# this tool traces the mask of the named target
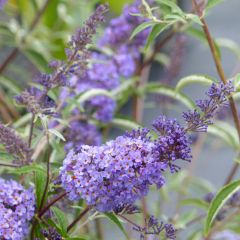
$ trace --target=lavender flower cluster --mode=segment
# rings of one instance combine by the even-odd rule
[[[0,178],[0,217],[1,215],[0,222],[0,239],[9,240],[23,240],[27,235],[29,230],[28,227],[29,222],[34,215],[35,207],[35,199],[33,191],[31,188],[27,190],[20,184],[12,180],[8,181]]]
[[[161,172],[164,167],[163,163],[156,161],[153,154],[154,144],[146,139],[137,138],[133,138],[125,136],[121,136],[113,140],[108,142],[104,145],[97,147],[84,145],[79,153],[70,152],[65,159],[60,173],[62,184],[66,191],[69,192],[69,198],[72,200],[77,200],[81,198],[85,199],[88,205],[94,205],[97,210],[105,212],[113,210],[122,206],[132,204],[138,199],[147,194],[149,185],[155,184],[160,188],[164,183],[164,179]]]
[[[144,31],[136,37],[133,41],[129,41],[130,35],[135,28],[145,20],[140,17],[133,16],[130,14],[138,13],[141,5],[141,0],[136,0],[133,4],[129,5],[124,8],[122,15],[116,18],[112,19],[103,34],[103,37],[99,40],[98,45],[101,48],[107,47],[111,48],[112,54],[108,55],[108,56],[101,53],[93,53],[92,55],[93,63],[91,67],[88,71],[86,77],[80,78],[77,82],[77,93],[81,92],[81,91],[93,88],[100,88],[108,90],[111,90],[119,86],[121,77],[128,78],[134,75],[137,66],[136,65],[140,58],[140,48],[144,46],[148,32],[149,31]],[[112,99],[104,96],[99,96],[92,99],[87,103],[89,108],[89,104],[96,108],[96,119],[97,119],[103,122],[108,122],[112,119],[116,105]],[[98,112],[102,110],[102,114]],[[102,109],[106,108],[106,110]]]
[[[199,108],[201,112],[200,113],[197,109],[187,112],[183,112],[183,117],[187,123],[187,131],[205,132],[207,131],[207,127],[213,123],[213,118],[220,107],[226,104],[227,100],[230,95],[234,90],[234,88],[231,81],[229,81],[226,85],[222,83],[217,84],[213,83],[210,88],[206,93],[206,94],[208,98],[203,100],[198,100],[196,103]]]
[[[13,155],[15,161],[19,164],[26,164],[30,162],[31,161],[32,151],[28,146],[26,142],[25,142],[16,134],[14,130],[9,127],[7,127],[0,123],[0,143],[4,145],[6,150],[9,154]]]
[[[135,73],[137,68],[137,64],[140,60],[140,49],[144,46],[148,32],[148,30],[141,32],[134,40],[130,41],[129,40],[131,34],[134,29],[145,20],[140,17],[132,16],[131,14],[139,13],[141,4],[141,0],[136,0],[133,4],[125,6],[122,15],[116,18],[112,19],[103,34],[103,37],[99,40],[98,45],[99,49],[106,48],[111,48],[111,54],[107,55],[103,53],[98,53],[94,52],[91,54],[92,64],[86,73],[87,74],[78,78],[72,86],[74,94],[72,96],[77,95],[87,90],[94,88],[98,88],[108,90],[116,89],[120,84],[121,78],[131,78]],[[86,113],[94,116],[98,120],[104,123],[106,123],[112,120],[116,106],[115,100],[106,96],[96,96],[87,101],[85,104]],[[76,132],[80,132],[83,127],[80,126],[81,122],[78,125],[74,124],[68,130],[70,135]],[[84,135],[90,134],[91,136],[92,131],[88,132],[90,128],[86,128]],[[98,139],[100,134],[95,134]],[[85,121],[82,126],[86,126]],[[75,145],[74,141],[71,145]]]
[[[78,152],[71,151],[64,160],[60,173],[60,177],[64,188],[69,194],[71,200],[85,199],[88,204],[93,206],[100,211],[114,211],[125,206],[130,205],[147,194],[150,186],[154,184],[159,188],[165,183],[163,172],[168,169],[173,173],[178,171],[181,168],[175,162],[180,159],[189,162],[191,159],[191,153],[190,142],[187,133],[194,128],[185,127],[184,129],[175,119],[168,119],[164,116],[161,116],[153,122],[154,131],[160,136],[153,141],[148,135],[150,130],[144,129],[134,130],[126,135],[118,137],[114,140],[100,146],[90,146],[84,145],[80,147]],[[204,122],[204,126],[212,123],[207,121],[213,117],[209,109],[215,112],[219,106],[225,103],[227,98],[233,89],[231,83],[227,85],[217,84],[212,84],[207,94],[210,98],[205,101],[199,101],[205,103],[206,108],[201,108],[204,113],[200,119],[208,119]],[[195,126],[198,130],[201,126],[202,122]],[[186,119],[189,124],[190,120]]]
[[[190,152],[189,142],[185,133],[176,120],[168,120],[164,117],[160,117],[153,125],[159,134],[159,139],[154,141],[148,137],[149,130],[145,129],[135,130],[123,136],[118,137],[114,140],[108,142],[104,145],[97,147],[84,145],[78,153],[71,151],[65,159],[62,167],[60,173],[62,184],[66,191],[69,192],[69,199],[76,200],[82,198],[86,200],[87,204],[95,206],[100,211],[114,211],[124,206],[133,204],[137,200],[148,194],[149,186],[155,184],[159,189],[165,182],[163,171],[170,167],[172,172],[179,170],[174,161],[181,159],[190,161]]]

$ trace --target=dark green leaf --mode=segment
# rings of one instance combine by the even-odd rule
[[[125,236],[127,239],[128,237],[124,228],[118,218],[112,213],[105,213],[103,214],[118,226],[118,227],[122,232]]]
[[[15,159],[9,154],[5,152],[0,152],[0,161],[11,161]]]
[[[136,35],[142,31],[147,28],[155,25],[157,23],[153,22],[143,22],[143,23],[137,26],[132,33],[130,37],[130,40],[134,38]]]
[[[29,50],[25,50],[24,53],[29,60],[41,71],[45,72],[49,72],[48,64],[47,60],[42,56],[44,55],[42,55],[36,51],[31,49],[27,49]]]
[[[10,170],[14,172],[12,173],[19,174],[26,174],[36,172],[40,173],[38,174],[43,174],[47,171],[40,165],[36,164],[33,164],[31,165],[20,167],[16,169],[14,169]]]
[[[165,30],[173,24],[159,23],[154,26],[153,27],[147,39],[146,45],[145,46],[145,50],[149,49],[148,48],[158,35],[164,31]]]
[[[167,6],[171,8],[172,12],[178,13],[178,14],[183,16],[184,15],[183,11],[179,8],[177,4],[176,5],[173,1],[165,0],[155,0],[158,2]]]
[[[215,218],[219,212],[222,207],[233,194],[239,190],[240,190],[240,180],[236,181],[235,181],[225,186],[220,190],[212,201],[209,208],[205,224],[205,227],[204,232],[206,236],[209,232],[211,228],[213,222]]]
[[[68,221],[66,217],[65,213],[62,212],[59,208],[55,207],[51,207],[51,209],[53,212],[58,222],[60,229],[61,229],[61,233],[64,235],[66,235],[67,231]]]
[[[35,172],[34,178],[35,180],[36,199],[38,209],[40,206],[40,205],[43,195],[46,183],[46,173],[40,172]],[[45,202],[46,198],[44,201]]]

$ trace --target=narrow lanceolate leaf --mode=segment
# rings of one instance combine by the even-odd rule
[[[207,209],[208,207],[208,203],[200,199],[194,198],[188,198],[190,199],[185,199],[180,202],[181,205],[190,205],[198,207],[203,209]]]
[[[234,79],[233,83],[236,90],[238,93],[240,90],[240,74],[237,74],[234,78]]]
[[[183,16],[184,15],[183,11],[179,8],[177,4],[176,5],[173,1],[165,0],[155,0],[161,4],[163,4],[171,8],[172,12],[174,13],[178,13],[178,14]]]
[[[176,90],[179,91],[180,91],[185,87],[191,84],[195,84],[210,85],[214,82],[216,82],[216,80],[206,75],[191,75],[186,77],[185,77],[179,80],[176,86]]]
[[[236,55],[237,58],[240,58],[240,48],[239,44],[231,39],[225,38],[218,38],[217,37],[216,42],[220,48],[226,48],[232,52],[232,53]]]
[[[224,141],[230,146],[235,149],[239,149],[239,141],[237,136],[236,129],[234,129],[230,124],[223,122],[219,121],[217,122],[213,124],[215,125],[210,125],[208,128],[207,132],[218,137]]]
[[[78,99],[78,103],[81,104],[90,99],[96,96],[103,95],[101,96],[106,96],[112,98],[113,98],[112,94],[108,91],[103,89],[99,89],[95,88],[97,89],[92,89],[87,91],[81,95],[80,96]]]
[[[8,170],[15,174],[26,174],[30,173],[37,172],[40,174],[44,174],[46,171],[41,165],[37,164],[33,164],[31,165],[25,166],[14,169]]]
[[[151,27],[155,25],[157,23],[150,21],[148,22],[144,22],[135,28],[130,37],[130,41],[131,40],[139,33],[145,29],[149,27]]]
[[[208,0],[208,2],[205,9],[208,11],[210,9],[214,7],[224,1],[225,0]]]
[[[142,126],[137,123],[133,121],[127,119],[117,118],[116,118],[112,120],[111,123],[114,126],[128,130],[137,129]]]
[[[60,228],[63,235],[66,235],[67,231],[68,222],[66,217],[65,213],[62,212],[59,208],[55,207],[51,207],[51,209],[53,212],[58,222],[59,228]]]
[[[104,213],[104,215],[108,218],[114,223],[118,226],[118,227],[123,233],[128,240],[128,237],[126,233],[124,228],[118,218],[112,213]]]
[[[207,44],[207,40],[205,35],[203,31],[199,29],[193,27],[189,27],[185,32],[186,33],[192,37],[197,38],[195,39],[199,40],[205,44]],[[219,58],[221,59],[221,50],[219,46],[215,40],[216,39],[213,39],[216,50]]]
[[[147,39],[146,45],[145,46],[145,50],[149,49],[148,48],[158,35],[160,35],[160,33],[161,33],[173,24],[160,23],[158,23],[154,25]]]
[[[48,131],[63,141],[67,141],[66,140],[62,134],[58,131],[55,129],[49,129]]]
[[[46,183],[46,173],[40,172],[35,172],[34,179],[35,177],[35,185],[37,205],[38,209],[40,207],[41,201],[43,196],[44,190]],[[44,203],[46,200],[45,198]]]
[[[145,91],[148,93],[158,94],[167,96],[177,100],[183,104],[190,109],[196,108],[195,107],[195,103],[188,97],[184,94],[179,91],[175,91],[175,89],[165,85],[159,84],[151,84],[151,83],[147,85]]]
[[[204,232],[206,236],[209,232],[211,228],[213,222],[220,210],[230,197],[236,192],[240,190],[240,180],[236,181],[235,181],[225,186],[218,192],[216,196],[211,203],[209,208],[205,224],[205,227]]]

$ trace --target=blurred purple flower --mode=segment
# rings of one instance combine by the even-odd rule
[[[13,155],[15,159],[15,161],[18,161],[18,164],[26,164],[30,162],[31,161],[32,151],[28,146],[26,142],[18,136],[12,128],[4,126],[4,125],[0,123],[0,143],[4,145],[6,150],[9,154]]]
[[[0,10],[2,10],[7,1],[8,0],[0,0]]]
[[[92,146],[96,146],[100,145],[101,141],[101,136],[97,129],[95,125],[90,124],[84,121],[73,121],[72,123],[71,121],[69,128],[66,129],[65,133],[65,137],[67,141],[67,142],[64,148],[66,152],[67,151],[74,149],[75,152],[79,152],[81,150],[81,146],[86,144]]]

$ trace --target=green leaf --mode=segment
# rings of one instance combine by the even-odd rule
[[[104,213],[104,215],[108,218],[114,223],[115,223],[125,236],[128,240],[128,237],[124,228],[118,218],[112,213]]]
[[[192,221],[197,215],[196,211],[194,210],[192,211],[191,211],[184,213],[180,215],[179,219],[177,219],[177,223],[174,226],[178,229],[184,229],[190,221]]]
[[[235,181],[225,186],[220,190],[212,201],[209,208],[205,224],[205,227],[204,232],[206,236],[209,232],[211,228],[213,222],[220,210],[227,201],[233,194],[239,190],[240,190],[240,180],[236,181]]]
[[[208,209],[208,205],[209,207],[208,203],[200,199],[194,198],[188,198],[190,199],[185,199],[181,201],[181,205],[191,205],[205,209]]]
[[[19,87],[15,84],[12,82],[14,81],[6,77],[1,76],[3,77],[0,77],[0,85],[1,85],[14,94],[19,94],[21,91],[20,87]]]
[[[145,50],[147,50],[151,44],[160,33],[161,33],[165,30],[172,25],[172,23],[168,24],[164,23],[157,23],[152,29],[147,39],[145,47]]]
[[[230,124],[223,122],[219,121],[214,124],[215,125],[210,125],[208,128],[207,132],[216,136],[220,138],[226,142],[228,144],[235,149],[239,149],[239,141],[237,135],[236,129],[232,126]]]
[[[5,152],[0,152],[0,160],[3,161],[1,160],[6,161],[11,161],[15,159],[9,154]]]
[[[222,48],[223,48],[223,47],[228,49],[229,50],[234,54],[235,54],[237,58],[240,58],[240,48],[239,44],[231,39],[225,38],[218,38],[215,40],[218,46]]]
[[[146,85],[145,90],[148,93],[160,94],[163,95],[168,96],[172,98],[177,100],[182,103],[187,107],[190,109],[196,108],[195,107],[195,103],[183,93],[175,91],[175,89],[165,85],[152,83],[150,83]]]
[[[236,90],[236,91],[240,91],[240,73],[235,76],[234,77],[234,82],[233,83]]]
[[[208,2],[205,9],[208,11],[209,10],[219,4],[225,0],[208,0]]]
[[[28,49],[24,51],[24,53],[29,60],[41,71],[45,72],[49,72],[48,62],[47,61],[40,53],[36,51],[31,49]]]
[[[158,2],[167,6],[171,8],[172,12],[174,13],[174,12],[179,14],[180,15],[184,16],[184,14],[182,10],[181,11],[181,7],[180,9],[177,4],[176,5],[173,1],[165,0],[155,0]]]
[[[39,172],[35,172],[35,177],[34,175],[35,183],[36,199],[38,209],[39,209],[43,195],[45,187],[46,181],[46,173]],[[44,201],[45,202],[46,198]]]
[[[31,121],[32,115],[31,113],[28,113],[24,115],[20,118],[14,123],[13,122],[13,127],[16,128],[22,127],[22,126]]]
[[[58,222],[60,228],[63,235],[66,235],[67,233],[68,220],[67,219],[65,213],[64,213],[58,208],[53,206],[52,208],[51,206],[51,209],[53,212]]]
[[[132,40],[136,35],[142,31],[147,28],[155,25],[157,23],[150,21],[148,22],[144,22],[136,27],[133,31],[130,37],[130,40]]]
[[[186,14],[187,19],[189,19],[196,23],[200,25],[202,25],[202,23],[198,15],[193,14],[189,13],[190,14]]]
[[[92,98],[100,95],[109,97],[110,98],[114,98],[112,94],[108,91],[103,89],[99,89],[95,88],[97,89],[91,89],[87,91],[80,95],[79,99],[78,97],[78,102],[79,104],[83,104],[86,101]]]
[[[202,232],[198,230],[196,231],[195,231],[186,239],[189,240],[202,240]]]
[[[216,80],[206,75],[191,75],[186,77],[185,77],[179,80],[176,86],[176,90],[179,91],[180,91],[185,87],[191,84],[195,84],[196,83],[210,86],[213,82],[217,82]]]
[[[203,31],[199,29],[193,27],[189,27],[185,32],[189,35],[196,38],[197,39],[204,43],[208,45],[207,40]],[[220,48],[215,40],[216,39],[213,39],[214,43],[217,53],[218,56],[221,60],[221,52]]]
[[[137,123],[133,121],[126,119],[118,118],[114,118],[111,122],[112,125],[115,126],[128,130],[137,129],[140,127],[142,126]]]
[[[30,173],[37,172],[40,174],[44,174],[46,171],[41,165],[37,164],[32,164],[32,165],[20,167],[19,168],[8,170],[16,174],[26,174]]]
[[[49,129],[48,131],[63,141],[67,141],[66,140],[62,134],[58,131],[57,130],[52,128],[53,129]]]
[[[120,86],[116,88],[111,91],[112,97],[113,95],[115,99],[119,99],[120,98],[121,100],[122,95],[124,95],[126,91],[127,93],[129,89],[133,88],[136,84],[138,79],[136,78],[132,78],[130,79],[129,79],[120,84]]]

